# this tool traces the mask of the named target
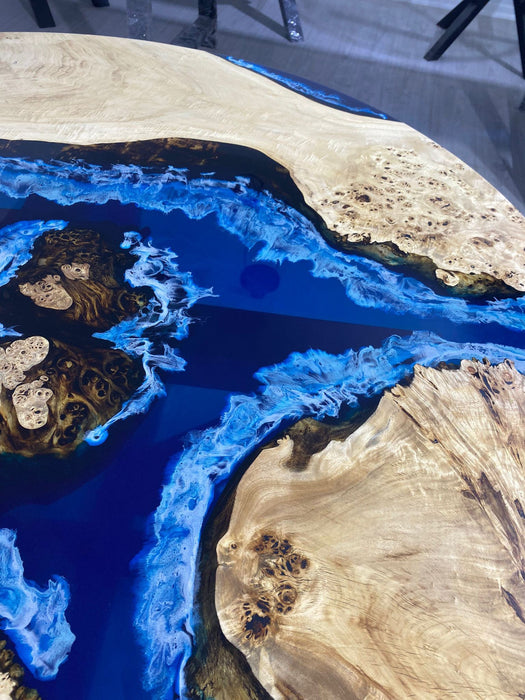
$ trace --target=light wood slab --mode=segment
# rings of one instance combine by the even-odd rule
[[[409,387],[396,386],[385,394],[373,416],[344,441],[333,441],[301,465],[290,463],[293,441],[289,437],[259,454],[239,483],[228,532],[218,544],[216,605],[221,626],[229,640],[245,654],[255,675],[274,699],[300,698],[304,700],[393,699],[514,699],[525,696],[525,489],[523,424],[525,416],[525,380],[508,361],[496,367],[464,360],[458,370],[417,369]]]
[[[389,253],[402,258],[408,254],[431,266],[436,282],[446,287],[467,288],[471,276],[481,276],[480,283],[497,279],[513,290],[525,291],[525,218],[486,181],[452,155],[404,124],[348,114],[316,103],[215,56],[178,47],[106,37],[38,33],[0,35],[0,79],[3,89],[0,104],[0,138],[41,140],[86,144],[174,137],[222,141],[256,148],[288,168],[308,204],[320,214],[341,245],[386,243]]]

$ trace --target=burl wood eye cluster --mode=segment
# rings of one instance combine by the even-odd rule
[[[222,631],[247,660],[258,681],[272,698],[406,700],[463,700],[524,698],[525,688],[525,437],[525,378],[508,359],[498,365],[463,358],[459,367],[426,368],[416,364],[411,380],[385,391],[374,412],[342,441],[333,439],[307,459],[302,470],[288,468],[289,439],[259,452],[238,483],[229,529],[219,544],[215,599]],[[298,592],[291,612],[278,616],[279,588],[285,582]],[[243,637],[239,628],[238,600],[246,604]],[[310,558],[310,567],[303,576],[299,546]],[[294,440],[308,439],[308,431],[296,430]],[[293,532],[293,543],[272,534]],[[239,554],[226,551],[231,542],[238,544]]]
[[[92,338],[92,332],[107,329],[124,319],[137,314],[149,301],[152,292],[148,287],[132,288],[124,279],[126,270],[133,266],[136,257],[106,240],[98,231],[68,228],[46,232],[34,243],[30,259],[0,291],[0,319],[24,334],[38,329],[40,333],[0,344],[0,451],[28,456],[47,453],[66,455],[78,446],[88,432],[105,423],[118,412],[140,385],[145,374],[139,361]]]
[[[270,632],[275,632],[282,617],[292,612],[299,595],[298,587],[301,579],[310,566],[309,560],[294,548],[288,539],[278,537],[274,534],[264,533],[252,544],[251,550],[257,555],[257,571],[250,583],[249,590],[241,605],[241,624],[245,640],[253,645],[263,642]]]
[[[107,421],[121,409],[123,404],[139,386],[143,378],[143,371],[139,362],[119,350],[107,348],[83,348],[54,339],[48,340],[40,336],[29,337],[0,345],[0,451],[30,456],[45,453],[66,454],[78,446],[88,431]]]
[[[133,287],[124,280],[125,272],[133,266],[135,258],[132,254],[111,243],[97,231],[68,227],[62,230],[52,230],[42,235],[33,245],[31,259],[18,270],[16,275],[0,292],[2,319],[12,324],[31,318],[49,323],[66,322],[75,326],[81,331],[104,331],[140,311],[151,299],[151,290],[146,287]]]
[[[424,156],[412,149],[391,146],[365,147],[350,167],[349,180],[344,186],[335,187],[320,203],[332,213],[327,221],[330,230],[326,235],[337,247],[366,254],[389,265],[411,265],[426,280],[428,276],[434,285],[456,295],[477,296],[492,295],[505,296],[525,293],[525,280],[522,273],[522,263],[511,250],[503,232],[508,224],[520,231],[525,224],[525,218],[507,201],[496,201],[479,188],[479,183],[471,181],[468,167],[461,163],[433,162],[433,155],[439,156],[441,149],[429,140],[426,145],[427,152]]]

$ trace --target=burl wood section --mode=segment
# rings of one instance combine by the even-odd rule
[[[14,325],[24,324],[26,328],[40,322],[47,328],[56,323],[62,332],[68,328],[71,332],[91,332],[107,330],[124,319],[137,315],[151,298],[151,290],[142,286],[133,287],[124,279],[126,270],[131,269],[137,258],[116,245],[111,246],[99,232],[90,229],[69,228],[49,231],[38,238],[31,249],[31,259],[19,268],[9,283],[0,288],[0,319]]]
[[[431,268],[437,284],[470,292],[471,282],[490,289],[493,281],[511,292],[525,292],[525,219],[506,199],[477,174],[439,146],[403,124],[345,113],[316,103],[255,74],[206,53],[171,46],[104,37],[41,34],[0,34],[0,80],[3,88],[0,106],[0,138],[90,144],[176,137],[221,141],[256,148],[287,168],[308,203],[322,218],[341,247],[364,245],[371,253],[401,261],[408,255],[423,259]]]
[[[29,457],[41,454],[67,455],[79,445],[89,431],[106,422],[117,413],[140,385],[145,375],[140,361],[89,337],[92,331],[105,330],[124,319],[136,315],[152,296],[149,289],[140,287],[132,288],[124,279],[124,273],[136,262],[133,255],[108,244],[97,231],[69,228],[49,231],[38,238],[32,248],[30,260],[20,267],[10,282],[0,288],[0,320],[28,333],[24,337],[0,343],[0,451]]]
[[[218,544],[216,602],[220,623],[228,639],[245,654],[257,678],[274,698],[330,699],[473,699],[525,697],[525,495],[523,426],[525,415],[525,380],[508,361],[496,367],[464,360],[457,371],[417,368],[409,387],[397,386],[383,396],[374,414],[345,441],[333,441],[301,466],[291,462],[292,440],[288,437],[260,453],[240,482],[228,532]]]
[[[36,690],[25,687],[23,683],[25,673],[22,666],[18,661],[16,654],[8,647],[7,640],[0,631],[0,700],[42,700]]]
[[[6,452],[30,457],[39,454],[66,455],[76,448],[84,438],[87,432],[106,422],[120,410],[124,402],[137,390],[144,376],[140,363],[120,350],[103,347],[79,347],[39,335],[0,343],[0,454]]]

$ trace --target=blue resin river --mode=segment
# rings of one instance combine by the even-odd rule
[[[60,652],[47,681],[31,654],[24,624],[3,626],[36,678],[25,682],[50,700],[161,699],[184,696],[184,666],[190,655],[196,619],[193,609],[199,538],[205,518],[236,467],[257,446],[294,421],[305,416],[335,417],[411,374],[414,363],[431,366],[468,357],[514,360],[518,369],[525,372],[524,299],[474,302],[440,296],[420,282],[362,257],[341,253],[328,246],[306,216],[242,176],[224,181],[208,172],[191,179],[185,170],[171,165],[162,170],[130,165],[99,166],[82,160],[64,161],[0,157],[0,284],[4,285],[29,258],[32,244],[42,232],[74,225],[96,229],[109,221],[122,227],[121,246],[134,254],[136,262],[126,275],[130,285],[150,287],[153,297],[145,312],[97,335],[141,361],[145,379],[135,394],[109,422],[88,434],[77,458],[96,465],[89,477],[60,492],[31,496],[3,509],[0,523],[8,555],[0,559],[0,582],[18,580],[19,593],[47,605],[46,588],[50,579],[58,586],[55,643]],[[2,335],[8,338],[17,331],[3,327]],[[183,300],[175,301],[177,290],[184,290]]]

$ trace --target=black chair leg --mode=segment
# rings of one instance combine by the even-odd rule
[[[287,32],[288,39],[293,42],[298,41],[303,41],[304,39],[298,11],[296,4],[296,0],[279,0],[282,17],[285,28]]]
[[[525,0],[514,0],[514,5],[515,11],[520,53],[522,69],[522,75],[525,79]]]
[[[216,48],[217,16],[217,0],[198,0],[198,19],[191,25],[183,29],[172,43],[189,48]]]
[[[463,0],[455,7],[437,23],[437,26],[446,30],[452,23],[468,6],[471,2],[471,0]]]
[[[182,46],[194,48],[216,48],[217,14],[217,0],[198,0],[198,19],[191,25],[183,29],[172,43]],[[296,4],[296,0],[279,0],[282,17],[289,41],[303,41],[303,34]]]
[[[43,28],[48,28],[56,26],[55,22],[50,10],[47,0],[30,0],[32,8],[38,27]]]
[[[106,7],[110,5],[109,0],[92,0],[92,4],[96,7]]]
[[[198,15],[201,17],[206,17],[215,20],[217,19],[217,0],[198,0]]]
[[[489,0],[464,0],[437,24],[446,27],[446,31],[429,50],[424,57],[426,60],[431,61],[439,59],[443,54],[486,5]]]

